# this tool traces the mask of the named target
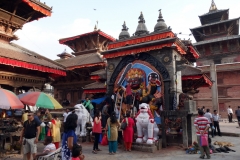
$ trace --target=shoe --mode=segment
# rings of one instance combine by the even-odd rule
[[[103,151],[99,149],[98,149],[95,151]]]
[[[112,155],[114,153],[109,153],[109,155]]]
[[[211,159],[211,156],[208,156],[207,159]]]
[[[92,152],[93,154],[97,154],[97,153],[94,149]]]
[[[201,156],[198,158],[203,159],[204,159],[205,156]]]
[[[115,152],[112,153],[113,155],[117,153]]]

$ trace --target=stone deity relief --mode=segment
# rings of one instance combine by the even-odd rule
[[[144,103],[148,104],[150,107],[151,112],[154,117],[159,117],[160,112],[162,109],[163,99],[162,86],[161,77],[160,75],[155,68],[152,67],[148,64],[144,62],[138,61],[129,64],[122,70],[117,79],[115,83],[115,87],[116,99],[116,104],[118,108],[122,103],[122,110],[124,114],[127,110],[135,109],[134,108],[138,109],[139,104]]]

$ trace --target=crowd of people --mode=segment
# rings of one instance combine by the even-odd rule
[[[75,132],[77,125],[78,116],[74,113],[74,109],[70,111],[67,107],[65,114],[63,112],[63,131],[62,136],[60,130],[62,123],[57,117],[56,115],[51,115],[48,109],[44,110],[40,109],[34,114],[33,112],[27,111],[22,115],[23,129],[20,141],[23,145],[23,149],[24,159],[29,160],[33,157],[33,159],[37,159],[38,157],[50,154],[57,150],[61,146],[61,154],[62,160],[82,160],[86,157],[82,153],[82,147],[79,142],[77,136]],[[94,141],[92,153],[96,154],[101,150],[98,145],[100,140],[100,135],[106,135],[107,137],[109,148],[109,154],[111,155],[116,154],[117,150],[119,131],[121,124],[118,119],[118,115],[114,110],[112,101],[105,101],[105,104],[101,107],[97,106],[93,106],[87,97],[85,102],[81,102],[86,108],[93,117],[93,123],[92,134],[95,136]],[[133,128],[135,124],[131,116],[130,112],[127,112],[122,122],[127,123],[127,127],[122,131],[122,134],[126,151],[131,151],[131,147],[133,140]],[[42,153],[37,153],[37,145],[38,141],[42,141],[45,146]]]

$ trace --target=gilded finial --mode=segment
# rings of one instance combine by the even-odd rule
[[[215,0],[212,0],[211,6],[210,7],[209,12],[216,11],[218,10],[216,5],[214,1]]]

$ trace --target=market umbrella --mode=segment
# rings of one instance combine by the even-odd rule
[[[45,93],[41,92],[28,92],[18,95],[19,98],[24,104],[32,106],[36,106],[40,108],[51,109],[61,109],[62,107],[53,97]]]
[[[23,103],[22,103],[16,95],[12,92],[11,91],[0,88],[0,108],[3,109],[7,109],[7,110],[11,108],[12,109],[23,109],[24,107]]]

